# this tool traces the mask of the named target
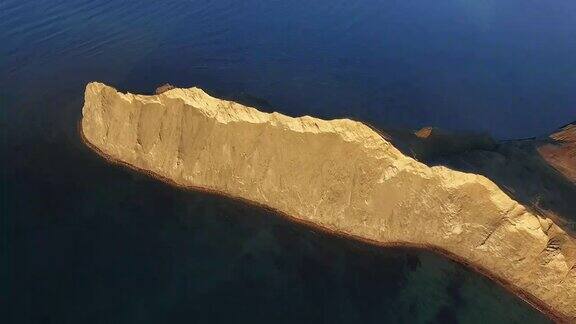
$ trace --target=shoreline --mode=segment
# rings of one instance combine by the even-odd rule
[[[532,294],[518,287],[513,283],[495,275],[482,266],[472,263],[453,253],[437,246],[425,244],[419,244],[401,241],[383,242],[362,237],[341,231],[334,230],[303,219],[298,218],[260,203],[243,198],[230,195],[217,190],[198,186],[188,186],[180,184],[171,179],[167,178],[148,170],[143,169],[122,161],[115,159],[92,144],[85,137],[82,128],[82,118],[77,122],[77,130],[82,143],[101,158],[109,163],[129,170],[138,174],[143,174],[179,190],[202,192],[227,198],[244,204],[271,212],[295,223],[325,234],[334,236],[349,240],[353,240],[362,242],[366,244],[383,248],[404,248],[428,251],[449,259],[464,266],[496,283],[507,291],[513,294],[532,307],[543,314],[556,323],[569,323],[575,320],[568,317],[554,310],[543,301]],[[378,131],[379,136],[382,133]]]

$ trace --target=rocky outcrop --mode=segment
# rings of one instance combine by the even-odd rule
[[[168,83],[166,83],[156,88],[154,94],[158,95],[170,90],[175,89],[175,86],[172,85]]]
[[[361,123],[345,119],[326,121],[306,116],[293,118],[277,113],[268,114],[233,102],[213,98],[198,88],[173,89],[154,96],[125,94],[100,83],[90,83],[86,89],[81,131],[87,144],[108,159],[148,173],[179,186],[208,190],[239,198],[274,209],[294,219],[340,234],[381,244],[406,244],[434,249],[470,265],[504,284],[545,311],[565,320],[576,320],[576,241],[550,219],[532,212],[506,195],[499,187],[483,176],[455,171],[441,166],[429,167],[403,154],[375,131]]]
[[[490,151],[494,150],[497,146],[497,142],[487,134],[477,133],[451,132],[433,127],[425,127],[416,131],[412,131],[405,129],[388,129],[384,130],[388,140],[407,155],[414,158],[419,161],[424,161],[428,163],[434,163],[452,156],[460,156],[464,153],[477,150]]]
[[[576,122],[565,126],[556,132],[550,135],[548,141],[542,144],[538,147],[538,151],[543,158],[554,168],[566,177],[570,181],[576,184]]]

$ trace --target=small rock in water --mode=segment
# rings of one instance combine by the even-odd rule
[[[157,95],[158,95],[165,92],[176,88],[176,87],[168,83],[164,83],[166,84],[160,86],[156,88],[154,93]]]

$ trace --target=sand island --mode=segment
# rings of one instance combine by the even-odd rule
[[[83,139],[93,149],[108,160],[146,173],[177,186],[214,192],[243,200],[274,210],[295,220],[341,235],[382,245],[406,245],[431,249],[470,266],[492,278],[555,319],[570,322],[576,321],[576,240],[554,221],[515,201],[485,176],[457,171],[441,166],[430,167],[404,154],[378,133],[364,124],[347,119],[323,120],[307,116],[294,118],[277,113],[264,113],[234,102],[214,98],[198,88],[170,89],[153,96],[122,93],[101,83],[91,83],[87,85],[80,126]]]

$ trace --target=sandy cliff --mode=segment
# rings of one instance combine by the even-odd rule
[[[576,240],[567,234],[550,219],[534,214],[508,196],[491,181],[482,176],[454,171],[444,167],[429,167],[403,154],[377,133],[361,123],[345,119],[328,121],[308,117],[292,118],[276,113],[268,114],[236,103],[213,98],[198,88],[172,89],[155,96],[125,94],[100,83],[90,83],[86,89],[81,128],[84,139],[90,146],[109,159],[148,172],[181,186],[201,188],[248,200],[277,210],[296,219],[339,233],[384,244],[403,243],[434,248],[477,267],[549,312],[565,320],[576,321]]]

